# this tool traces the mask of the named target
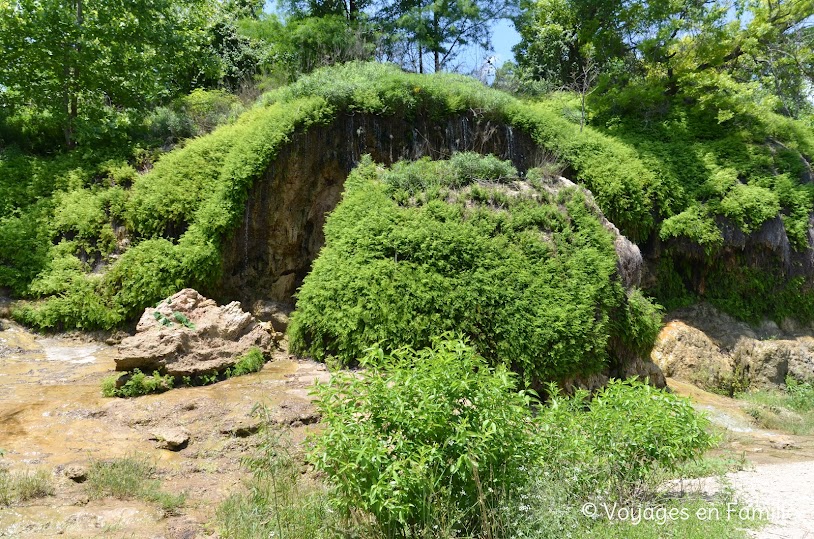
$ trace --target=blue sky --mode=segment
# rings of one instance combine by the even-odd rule
[[[506,61],[513,60],[514,58],[511,48],[520,41],[520,36],[515,29],[512,22],[504,19],[499,21],[493,28],[493,46],[498,65]]]

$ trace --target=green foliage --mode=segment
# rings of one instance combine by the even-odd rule
[[[112,2],[96,2],[91,9],[82,9],[83,4],[69,4],[52,0],[26,0],[0,5],[0,47],[4,50],[3,79],[0,98],[13,105],[33,105],[48,112],[62,128],[66,145],[72,148],[76,142],[97,142],[94,136],[112,114],[114,122],[120,118],[107,103],[120,107],[139,108],[167,94],[174,95],[177,91],[177,75],[194,63],[205,39],[204,24],[209,11],[209,4],[194,0],[178,0],[155,2],[133,2],[125,6]],[[141,24],[143,20],[155,21],[149,25]]]
[[[657,177],[637,155],[634,149],[621,141],[587,128],[580,131],[579,125],[568,121],[552,111],[545,104],[531,103],[516,103],[507,110],[510,123],[530,133],[536,142],[554,153],[574,171],[572,179],[581,181],[593,194],[604,214],[627,236],[638,242],[647,237],[654,226],[652,211]]]
[[[777,215],[780,209],[778,197],[768,189],[756,186],[736,184],[721,201],[721,213],[734,220],[742,231],[748,233],[756,229],[761,224]]]
[[[809,435],[814,433],[814,384],[811,380],[801,381],[787,375],[785,390],[763,390],[741,393],[736,396],[746,402],[746,410],[760,428],[783,431],[796,435]]]
[[[542,186],[515,193],[478,187],[476,182],[463,191],[449,193],[447,197],[417,196],[417,202],[401,206],[395,199],[404,186],[447,186],[466,178],[460,170],[472,171],[473,157],[465,155],[442,165],[427,161],[398,165],[385,174],[367,159],[348,178],[344,197],[325,225],[326,244],[300,290],[289,330],[292,350],[323,360],[333,355],[344,364],[351,364],[377,341],[388,351],[404,346],[420,348],[445,331],[459,331],[467,335],[478,352],[494,363],[503,363],[522,373],[525,382],[554,379],[601,370],[606,361],[609,337],[626,333],[638,349],[648,349],[658,321],[642,296],[634,295],[635,306],[611,325],[609,315],[626,305],[625,295],[615,278],[615,253],[611,239],[579,189],[562,190],[556,203]],[[484,171],[496,163],[484,157]],[[504,165],[496,173],[507,173]]]
[[[666,240],[670,238],[686,238],[700,245],[709,253],[723,244],[723,237],[720,230],[714,220],[708,215],[708,211],[702,206],[698,204],[693,204],[682,212],[668,218],[662,223],[659,233],[662,240]]]
[[[450,511],[447,517],[454,518],[469,532],[481,529],[483,507],[496,507],[502,496],[508,495],[528,478],[523,469],[535,460],[534,428],[529,413],[530,396],[517,390],[513,375],[503,367],[491,370],[484,359],[463,342],[447,337],[418,352],[404,347],[389,355],[380,347],[372,348],[361,362],[366,369],[360,373],[336,373],[330,383],[317,386],[318,406],[326,427],[319,437],[310,460],[327,476],[334,502],[344,512],[359,511],[372,514],[385,536],[407,536],[444,519],[439,510]]]
[[[131,373],[127,374],[128,380],[120,387],[116,387],[116,381],[115,377],[104,380],[102,386],[102,392],[104,397],[136,397],[149,394],[160,393],[167,391],[173,388],[174,382],[174,377],[167,375],[163,376],[155,370],[151,376],[144,373],[138,369],[134,369]]]
[[[361,362],[366,368],[358,373],[341,372],[317,388],[318,402],[326,427],[318,436],[310,460],[326,475],[333,504],[357,523],[373,518],[375,536],[494,537],[561,537],[568,533],[602,537],[603,520],[582,519],[579,510],[586,502],[632,504],[651,499],[667,472],[700,457],[716,441],[707,431],[710,422],[695,412],[688,400],[637,381],[613,381],[590,400],[584,390],[565,398],[552,385],[548,403],[532,410],[532,396],[516,390],[516,379],[502,367],[492,371],[470,346],[448,336],[424,350],[401,349],[389,355],[379,347],[372,348]]]
[[[262,52],[261,64],[265,71],[286,82],[296,80],[301,75],[322,67],[357,60],[368,60],[372,58],[373,46],[365,29],[361,25],[350,24],[344,15],[330,14],[290,18],[284,22],[275,14],[265,14],[259,18],[240,20],[240,32],[258,43]]]
[[[790,376],[786,377],[786,391],[789,396],[789,403],[792,408],[801,412],[807,412],[814,411],[814,383],[811,381],[801,382]]]
[[[642,357],[648,356],[662,327],[662,319],[663,309],[661,305],[655,304],[638,289],[634,289],[629,292],[624,307],[623,314],[614,316],[612,322],[614,337],[618,339],[622,346],[618,353],[622,354],[631,352]]]
[[[179,508],[184,505],[186,498],[186,493],[172,494],[161,490],[161,480],[152,478],[156,475],[156,469],[146,458],[133,455],[118,459],[108,460],[95,460],[91,462],[85,486],[89,496],[93,499],[112,497],[120,499],[137,499],[156,504],[168,515],[176,514]]]
[[[243,212],[246,194],[295,131],[330,122],[342,111],[441,119],[471,110],[491,121],[502,122],[527,132],[561,164],[565,173],[590,189],[603,213],[626,235],[640,244],[657,232],[662,239],[697,242],[711,260],[723,245],[716,220],[723,215],[747,232],[779,214],[796,249],[806,245],[813,190],[799,181],[805,169],[801,155],[814,155],[814,136],[802,124],[771,113],[733,116],[723,126],[703,111],[675,105],[669,114],[643,119],[615,116],[611,108],[594,111],[597,128],[581,127],[571,113],[573,98],[562,94],[537,102],[523,102],[458,75],[423,77],[381,64],[353,63],[317,71],[291,85],[266,94],[258,106],[206,136],[190,140],[162,158],[145,174],[137,174],[155,162],[148,150],[135,150],[118,157],[90,149],[50,158],[34,158],[6,149],[0,157],[0,286],[9,286],[16,295],[46,298],[21,309],[23,320],[41,327],[110,327],[137,316],[143,308],[187,285],[209,291],[220,279],[222,241],[231,233]],[[476,207],[506,208],[511,220],[523,212],[503,190],[471,183],[473,179],[501,182],[513,175],[511,167],[494,159],[490,163],[462,153],[454,158],[471,162],[451,165],[428,162],[387,173],[388,195],[400,205],[430,214],[428,201],[438,201],[465,185]],[[197,116],[205,129],[234,113],[235,99],[218,92],[197,92],[173,108],[187,136],[193,131],[187,114]],[[778,287],[775,292],[797,297],[801,287]],[[685,296],[666,296],[659,292],[661,301],[670,306]],[[672,280],[669,289],[683,295],[684,287]],[[734,295],[733,288],[724,282],[720,294]],[[465,329],[470,334],[484,334],[484,327]],[[496,347],[476,337],[479,346]],[[750,299],[768,304],[769,297]],[[102,278],[92,273],[106,270]]]
[[[550,468],[560,479],[569,482],[572,490],[590,495],[596,493],[597,485],[608,494],[624,498],[633,494],[650,480],[658,469],[671,470],[681,463],[698,458],[716,442],[708,432],[709,421],[695,412],[689,400],[637,381],[612,381],[589,400],[587,392],[578,389],[572,397],[562,397],[554,386],[549,387],[550,400],[547,406],[540,411],[540,420],[544,430],[541,434],[544,444],[544,457]]]
[[[229,372],[228,376],[230,377],[243,375],[260,371],[265,363],[266,359],[260,349],[255,347],[251,349],[238,360],[233,368]]]

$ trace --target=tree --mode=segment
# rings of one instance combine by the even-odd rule
[[[383,52],[385,57],[403,63],[412,63],[421,74],[427,71],[424,60],[426,55],[431,56],[433,69],[437,72],[446,69],[462,49],[471,44],[488,49],[491,42],[491,25],[497,20],[510,14],[515,3],[508,0],[489,1],[485,0],[398,0],[383,5],[376,18],[385,35]]]
[[[66,147],[75,147],[77,119],[105,106],[140,108],[159,99],[174,95],[179,84],[178,76],[190,65],[200,62],[195,53],[206,40],[205,22],[210,12],[209,4],[204,0],[131,0],[127,2],[112,0],[15,0],[0,2],[0,91],[6,104],[14,106],[25,105],[49,111],[62,124]]]
[[[796,116],[810,104],[810,90],[814,77],[814,0],[748,0],[732,5],[728,0],[661,0],[627,2],[623,0],[523,0],[521,14],[514,20],[522,39],[515,50],[522,78],[540,79],[567,85],[573,73],[584,72],[591,51],[593,60],[615,88],[628,83],[658,86],[661,94],[669,99],[680,94],[701,101],[724,98],[734,105],[733,97],[738,96],[743,102],[766,101],[769,95],[787,115]]]

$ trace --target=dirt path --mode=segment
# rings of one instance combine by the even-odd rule
[[[739,509],[768,517],[769,524],[752,535],[759,539],[814,539],[814,437],[788,435],[759,429],[753,426],[742,402],[706,392],[689,384],[669,379],[668,384],[676,393],[691,397],[696,408],[707,413],[714,423],[726,429],[721,451],[740,453],[751,463],[751,469],[727,474],[726,480],[735,491]],[[721,488],[720,482],[713,479],[701,488],[709,493]],[[752,515],[746,514],[746,519],[751,520]],[[733,513],[733,518],[740,517]]]
[[[743,471],[727,475],[733,487],[739,494],[739,502],[758,511],[763,511],[769,518],[770,524],[753,535],[758,539],[814,539],[814,460],[781,464],[759,465],[752,471]]]
[[[266,405],[274,422],[290,426],[293,439],[301,440],[317,418],[308,393],[315,378],[326,379],[327,373],[323,365],[297,360],[281,352],[259,372],[205,387],[176,389],[164,394],[130,399],[102,398],[100,391],[102,379],[114,373],[113,348],[87,339],[42,338],[6,322],[0,338],[0,465],[15,471],[42,469],[53,473],[56,490],[55,496],[0,509],[0,536],[26,539],[59,537],[76,538],[190,539],[211,536],[214,509],[221,500],[240,487],[245,475],[239,461],[256,447],[260,420],[251,414],[257,403]],[[119,458],[134,455],[145,456],[155,463],[165,491],[188,494],[187,502],[178,515],[166,517],[155,507],[137,501],[89,500],[84,486],[65,477],[64,470],[71,465],[86,466],[93,460]],[[161,428],[183,428],[189,433],[189,443],[180,451],[160,449],[152,433]]]

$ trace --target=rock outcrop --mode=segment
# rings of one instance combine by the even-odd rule
[[[782,386],[787,376],[800,380],[814,379],[814,328],[801,326],[785,320],[781,327],[771,322],[766,322],[757,327],[738,321],[706,304],[700,304],[673,312],[658,338],[651,355],[654,362],[661,367],[665,375],[695,384],[706,389],[732,392],[749,388],[772,388]]]
[[[255,346],[259,348],[268,356],[274,345],[274,333],[268,324],[261,323],[249,313],[243,311],[239,302],[233,302],[219,307],[214,300],[205,298],[193,289],[185,289],[160,303],[158,307],[146,309],[137,326],[136,334],[121,341],[115,370],[126,371],[137,369],[148,373],[155,371],[177,377],[202,375],[220,372],[235,365],[242,355]]]
[[[472,111],[443,121],[422,115],[415,118],[356,113],[341,115],[328,125],[295,133],[277,155],[264,176],[252,184],[247,198],[244,219],[223,246],[222,279],[208,294],[220,300],[238,299],[248,306],[261,299],[293,305],[293,294],[301,285],[324,243],[323,229],[326,217],[339,203],[347,176],[365,154],[370,154],[375,162],[388,165],[400,160],[414,160],[423,156],[448,157],[457,151],[473,151],[510,160],[522,172],[544,161],[547,154],[524,132]]]

